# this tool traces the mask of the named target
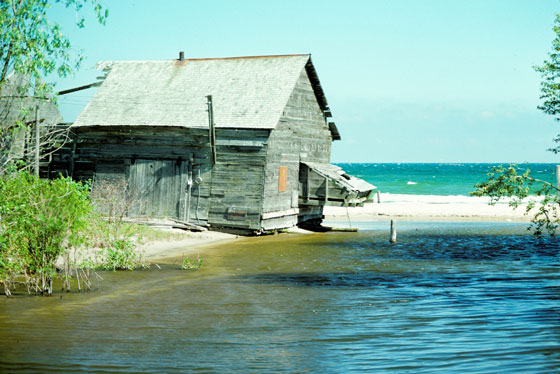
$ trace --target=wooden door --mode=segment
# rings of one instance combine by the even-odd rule
[[[189,169],[189,163],[181,160],[161,160],[137,159],[130,164],[129,173],[129,177],[128,190],[133,202],[130,211],[134,216],[161,218],[167,217],[181,219],[183,215],[185,200],[185,194]]]

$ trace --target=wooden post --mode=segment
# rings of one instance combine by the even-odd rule
[[[311,189],[310,182],[310,170],[308,166],[305,166],[305,184],[306,182],[305,191],[305,199],[308,203],[310,199],[310,193]]]
[[[39,108],[37,104],[36,108],[35,117],[35,158],[34,162],[35,174],[38,178],[39,174],[39,170],[40,152],[40,139],[39,118]]]
[[[72,179],[74,174],[75,160],[76,149],[77,145],[76,140],[74,140],[73,148],[72,151],[71,155],[70,172],[70,176]],[[49,176],[50,178],[50,174],[49,172]]]
[[[379,189],[376,193],[377,199],[377,203],[381,203],[380,193]]]
[[[325,178],[325,198],[324,196],[325,204],[328,202],[329,186],[328,188],[329,179],[327,178]]]
[[[390,231],[390,242],[392,243],[396,242],[397,236],[396,224],[396,220],[391,220]]]
[[[190,223],[190,214],[191,202],[192,186],[193,180],[192,169],[193,161],[194,160],[190,159],[187,165],[188,173],[187,180],[187,184],[186,199],[184,210],[184,218],[183,218],[186,223]]]
[[[557,188],[560,190],[560,165],[556,165],[556,174]],[[560,195],[560,191],[559,192],[559,197]]]
[[[215,165],[217,161],[216,148],[215,131],[215,127],[213,113],[213,106],[212,95],[207,95],[207,99],[209,123],[209,139],[211,150],[212,160],[212,164]]]

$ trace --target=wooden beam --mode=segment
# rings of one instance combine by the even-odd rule
[[[72,179],[74,175],[75,161],[75,157],[77,145],[77,142],[75,141],[74,140],[73,145],[72,152],[70,158],[71,156],[70,167],[70,176]]]
[[[59,96],[75,92],[87,89],[94,87],[100,86],[103,83],[101,82],[96,82],[90,84],[73,88],[65,90],[58,91],[56,94]]]
[[[216,142],[215,127],[213,113],[213,106],[212,95],[208,95],[207,98],[208,111],[209,123],[209,140],[211,148],[212,156],[212,165],[216,164],[217,160],[216,149]]]

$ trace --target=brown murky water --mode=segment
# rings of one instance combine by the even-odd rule
[[[535,239],[525,234],[523,225],[515,224],[401,222],[398,244],[388,244],[386,223],[362,223],[362,232],[277,236],[242,239],[215,248],[202,256],[204,264],[200,271],[179,271],[179,259],[146,271],[124,272],[103,272],[98,291],[85,293],[59,293],[52,297],[21,296],[0,299],[0,371],[38,373],[108,373],[131,372],[163,373],[188,372],[291,372],[484,373],[547,373],[560,372],[560,240],[556,238]]]

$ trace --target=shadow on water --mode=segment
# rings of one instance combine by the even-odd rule
[[[483,281],[487,283],[496,282],[515,282],[532,281],[534,277],[478,277],[474,274],[469,274],[463,277],[453,276],[444,276],[434,277],[433,273],[430,277],[431,282],[426,282],[426,277],[419,276],[416,274],[396,274],[372,272],[362,272],[360,273],[268,273],[247,275],[229,278],[230,281],[241,281],[250,283],[275,284],[279,284],[291,286],[314,287],[336,287],[340,288],[351,287],[363,287],[367,288],[384,287],[407,287],[417,285],[421,285],[427,287],[438,287],[437,282],[445,282],[448,287],[452,286],[455,287],[466,286],[471,283]],[[559,294],[550,296],[553,299],[560,299],[560,287],[547,287],[546,289],[552,293],[557,292]],[[547,279],[552,280],[560,280],[560,275],[558,276],[548,276]]]
[[[530,270],[531,262],[538,262],[544,269],[547,279],[560,281],[560,273],[556,273],[560,268],[557,263],[560,252],[559,240],[555,237],[544,237],[538,238],[528,235],[495,235],[463,234],[450,236],[428,235],[416,231],[409,233],[397,243],[389,243],[385,236],[370,232],[352,235],[344,234],[333,235],[328,242],[312,242],[307,245],[320,249],[333,266],[340,267],[344,264],[351,264],[355,271],[327,272],[268,272],[257,274],[247,274],[231,278],[232,281],[312,287],[410,287],[418,284],[429,285],[425,280],[429,279],[435,283],[458,287],[482,281],[488,283],[502,281],[514,282],[533,280]],[[523,267],[528,275],[507,275],[497,276],[496,272],[489,273],[476,271],[482,266],[487,269],[503,270],[505,265],[520,271]],[[413,265],[404,269],[398,265],[402,262]]]

